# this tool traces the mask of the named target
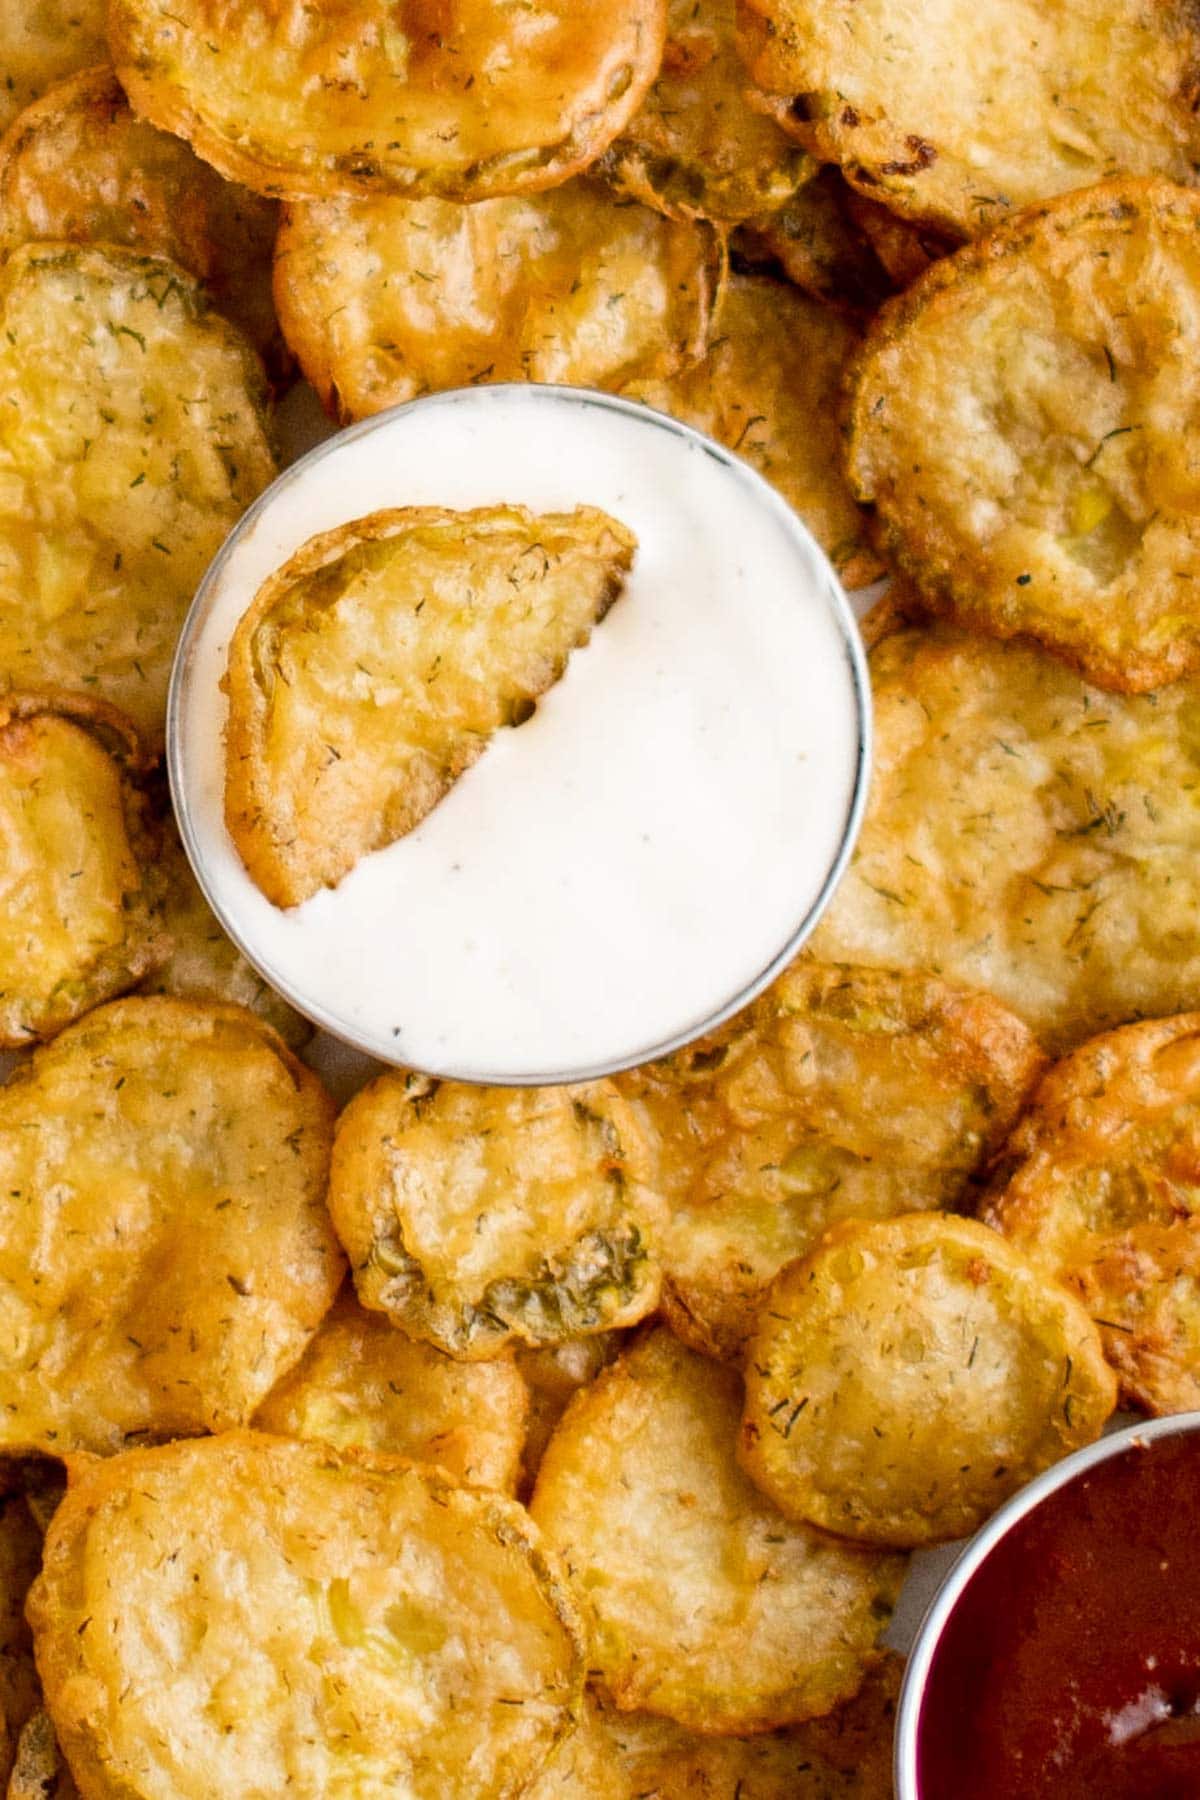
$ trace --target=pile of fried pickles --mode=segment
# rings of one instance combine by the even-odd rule
[[[0,0],[0,1038],[12,1070],[0,1094],[0,1791],[31,1800],[880,1800],[889,1794],[899,1659],[883,1642],[911,1550],[968,1535],[1028,1478],[1099,1434],[1118,1403],[1159,1414],[1200,1404],[1200,775],[1200,18],[1183,0],[398,0],[110,0]],[[161,771],[167,679],[182,619],[209,559],[277,469],[272,408],[303,377],[343,422],[445,387],[519,379],[628,394],[700,427],[750,461],[795,506],[851,589],[891,576],[868,621],[876,725],[871,803],[853,864],[804,955],[729,1025],[666,1060],[583,1087],[488,1090],[391,1069],[338,1109],[303,1055],[309,1028],[247,966],[206,908],[179,844]]]

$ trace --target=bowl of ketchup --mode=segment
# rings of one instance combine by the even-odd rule
[[[1064,1460],[1015,1496],[965,1549],[928,1609],[909,1660],[896,1725],[897,1800],[1196,1800],[1200,1795],[1200,1413],[1189,1413],[1124,1428]]]

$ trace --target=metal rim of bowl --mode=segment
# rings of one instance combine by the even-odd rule
[[[1124,1454],[1130,1447],[1161,1438],[1200,1430],[1200,1410],[1138,1422],[1109,1434],[1075,1452],[1039,1475],[1012,1497],[967,1544],[940,1584],[921,1621],[910,1653],[901,1688],[895,1729],[894,1776],[897,1800],[941,1800],[941,1796],[923,1795],[919,1783],[918,1755],[921,1714],[933,1661],[946,1627],[971,1580],[995,1548],[1015,1526],[1047,1498],[1098,1465]]]
[[[427,408],[519,392],[539,404],[563,403],[619,413],[693,444],[743,482],[812,559],[820,577],[816,596],[834,618],[848,667],[857,722],[853,783],[841,840],[822,885],[783,946],[750,981],[701,1020],[622,1058],[566,1070],[505,1074],[466,1068],[421,1068],[435,1078],[509,1087],[555,1086],[597,1080],[670,1054],[719,1027],[753,1001],[794,958],[815,928],[847,868],[865,815],[870,783],[872,738],[872,703],[865,649],[852,608],[830,561],[807,526],[778,491],[743,459],[701,432],[651,407],[597,390],[563,385],[512,382],[443,390],[400,404],[353,424],[313,447],[288,467],[257,498],[228,535],[197,588],[179,636],[171,672],[166,713],[166,763],[175,813],[186,856],[206,901],[235,946],[269,986],[315,1026],[378,1062],[399,1067],[385,1044],[359,1032],[282,979],[259,948],[247,941],[226,911],[206,869],[189,802],[182,723],[196,645],[207,624],[221,578],[239,542],[254,529],[278,496],[316,465],[348,445],[387,428],[397,418]]]

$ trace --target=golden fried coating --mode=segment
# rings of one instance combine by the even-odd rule
[[[334,1109],[317,1081],[260,1021],[238,1007],[160,999],[130,999],[97,1009],[19,1067],[0,1094],[0,1444],[4,1452],[113,1452],[134,1437],[217,1429],[247,1420],[277,1379],[296,1361],[335,1296],[344,1267],[323,1204]]]
[[[296,200],[344,194],[435,195],[460,202],[554,187],[593,162],[633,116],[659,69],[666,33],[666,0],[522,0],[517,6],[486,0],[399,0],[328,0],[319,8],[288,0],[111,0],[108,26],[113,61],[138,113],[185,138],[220,172],[261,192]]]
[[[741,48],[766,110],[820,160],[840,163],[850,181],[897,211],[963,238],[976,235],[1028,204],[1091,185],[1123,171],[1193,181],[1200,148],[1195,109],[1200,89],[1200,30],[1192,0],[1164,0],[1149,9],[1139,0],[952,0],[937,6],[896,6],[893,0],[740,0]]]
[[[47,1536],[44,1568],[30,1595],[29,1611],[49,1712],[87,1800],[244,1800],[249,1793],[321,1800],[338,1795],[403,1794],[415,1800],[507,1800],[521,1793],[578,1713],[584,1668],[583,1646],[573,1603],[520,1508],[501,1496],[458,1486],[440,1472],[390,1457],[356,1455],[250,1432],[236,1432],[80,1464]]]
[[[655,1250],[662,1206],[648,1183],[652,1162],[642,1128],[611,1082],[538,1089],[480,1087],[396,1072],[381,1076],[353,1100],[339,1118],[327,1199],[335,1227],[350,1257],[360,1300],[407,1332],[465,1360],[488,1359],[510,1343],[548,1344],[637,1322],[657,1304],[660,1280]]]
[[[903,1574],[903,1558],[844,1545],[800,1525],[790,1525],[751,1486],[734,1459],[742,1385],[737,1375],[692,1353],[662,1329],[650,1333],[572,1402],[544,1457],[530,1509],[550,1545],[559,1551],[593,1615],[592,1665],[620,1709],[653,1711],[708,1734],[751,1733],[820,1716],[859,1690]]]
[[[785,1515],[864,1542],[908,1548],[969,1535],[1032,1476],[1098,1436],[1116,1404],[1116,1383],[1104,1357],[1099,1332],[1077,1300],[998,1234],[977,1221],[936,1214],[912,1214],[882,1222],[845,1221],[833,1227],[810,1255],[787,1266],[765,1297],[746,1363],[746,1392],[739,1456],[748,1475]]]
[[[45,1710],[39,1710],[30,1717],[20,1734],[15,1761],[7,1790],[7,1800],[79,1800],[78,1790],[61,1752],[51,1720]]]
[[[410,832],[479,756],[498,728],[524,723],[620,593],[637,547],[633,533],[596,508],[539,516],[522,507],[497,506],[466,513],[427,507],[383,511],[313,538],[264,584],[236,628],[228,656],[225,814],[229,830],[253,879],[274,904],[288,908],[339,882],[362,857]]]
[[[0,440],[0,685],[90,691],[123,708],[153,745],[161,740],[167,681],[179,626],[205,568],[235,520],[275,472],[264,424],[265,389],[260,365],[240,335],[210,312],[200,287],[175,265],[116,247],[35,245],[17,248],[0,270],[0,390],[7,396]]]
[[[849,326],[829,310],[783,283],[760,276],[735,276],[729,281],[720,316],[720,329],[704,361],[665,381],[631,383],[622,392],[700,429],[740,455],[779,490],[813,532],[847,588],[861,587],[878,578],[884,570],[869,541],[865,516],[854,502],[843,475],[837,415],[844,364],[857,339]]]
[[[749,103],[747,74],[736,47],[735,0],[670,0],[666,48],[659,76],[631,122],[601,160],[600,169],[619,191],[673,217],[732,223],[781,206],[813,171],[813,164],[772,119]]]
[[[351,1292],[342,1294],[300,1361],[263,1402],[254,1421],[258,1428],[278,1435],[320,1441],[343,1450],[362,1449],[405,1457],[443,1468],[457,1480],[508,1492],[516,1491],[530,1395],[511,1355],[480,1363],[464,1363],[407,1336],[382,1317],[362,1310]]]
[[[615,1331],[564,1340],[559,1343],[535,1348],[519,1347],[514,1360],[528,1391],[529,1407],[521,1460],[520,1497],[524,1499],[532,1490],[544,1451],[571,1399],[617,1357],[625,1340],[625,1333]]]
[[[657,1800],[652,1789],[637,1796],[622,1765],[617,1748],[595,1701],[588,1692],[585,1698],[583,1711],[575,1730],[556,1749],[522,1800]]]
[[[929,267],[930,263],[951,252],[956,246],[955,240],[947,239],[933,228],[921,226],[905,218],[845,183],[839,172],[843,185],[847,215],[867,241],[890,280],[898,290],[907,287]]]
[[[1077,1295],[1097,1323],[1126,1401],[1160,1414],[1200,1407],[1200,1224],[1193,1201],[1200,1178],[1200,1013],[1122,1028],[1094,1039],[1061,1061],[1044,1079],[1004,1153],[983,1217],[1013,1241],[1031,1260]]]
[[[26,1594],[38,1570],[41,1556],[41,1535],[21,1495],[0,1496],[0,1791],[9,1775],[21,1730],[40,1702],[31,1638],[24,1612]]]
[[[721,272],[720,247],[712,231],[617,199],[601,184],[582,180],[537,197],[491,201],[465,208],[438,201],[334,201],[286,209],[276,249],[275,300],[287,342],[328,408],[344,420],[363,417],[430,391],[480,383],[521,380],[613,388],[633,378],[662,376],[703,355]]]
[[[837,168],[827,165],[802,186],[779,209],[747,221],[737,231],[732,242],[738,259],[753,266],[777,264],[790,281],[818,300],[853,317],[873,313],[894,290],[894,282],[850,211],[851,192]]]
[[[17,119],[0,147],[0,258],[26,241],[110,242],[173,260],[205,283],[216,305],[264,355],[272,348],[278,332],[271,292],[271,267],[278,209],[273,203],[223,180],[180,139],[161,132],[133,114],[111,69],[104,65],[84,71],[51,90]]]
[[[1060,200],[941,262],[876,320],[854,368],[849,421],[848,471],[859,497],[874,504],[888,555],[915,582],[928,606],[997,636],[1033,635],[1102,686],[1131,693],[1153,689],[1200,665],[1200,603],[1189,591],[1200,578],[1200,496],[1188,446],[1200,416],[1200,195],[1166,183],[1125,182]]]
[[[106,54],[104,0],[0,0],[0,132],[6,131],[14,118],[31,102],[59,81],[101,60]]]
[[[694,1349],[729,1360],[741,1360],[762,1296],[781,1267],[809,1251],[831,1223],[844,1218],[875,1218],[962,1203],[969,1184],[1001,1146],[1044,1062],[1029,1030],[996,1000],[920,973],[902,973],[796,963],[753,1005],[713,1036],[618,1080],[655,1135],[661,1185],[672,1209],[663,1249],[664,1309],[673,1329]]]
[[[167,954],[167,944],[157,920],[157,842],[138,777],[141,755],[132,727],[110,708],[78,696],[13,694],[0,698],[0,841],[4,846],[0,899],[0,1046],[17,1047],[52,1034],[95,1005],[127,989]]]
[[[1200,995],[1200,828],[1194,800],[1200,780],[1200,687],[1186,680],[1155,696],[1129,698],[1102,693],[1034,646],[995,643],[945,625],[885,637],[871,657],[875,722],[872,796],[855,858],[809,946],[815,956],[896,969],[928,970],[993,993],[1022,1016],[1054,1051],[1130,1017],[1182,1011]]]

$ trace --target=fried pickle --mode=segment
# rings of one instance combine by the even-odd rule
[[[296,1361],[334,1298],[344,1267],[323,1203],[334,1109],[318,1082],[256,1017],[234,1006],[145,998],[119,1001],[90,1013],[17,1069],[0,1093],[0,1446],[7,1453],[113,1452],[135,1438],[220,1428],[247,1420],[277,1379]]]
[[[22,1729],[39,1704],[39,1692],[31,1638],[24,1611],[27,1592],[40,1566],[41,1536],[21,1494],[0,1495],[0,1791],[8,1777]]]
[[[637,1322],[657,1304],[660,1280],[655,1248],[662,1206],[650,1185],[649,1147],[636,1119],[611,1082],[539,1089],[487,1088],[398,1073],[383,1074],[351,1102],[338,1121],[328,1200],[335,1227],[349,1255],[360,1300],[409,1333],[467,1361],[492,1357],[509,1344],[548,1344]]]
[[[579,1711],[585,1654],[574,1605],[521,1509],[501,1496],[463,1487],[420,1465],[239,1431],[77,1464],[68,1494],[47,1535],[43,1570],[28,1604],[48,1710],[88,1800],[239,1800],[250,1792],[315,1800],[337,1795],[402,1793],[416,1800],[508,1800],[524,1790]]]
[[[732,237],[735,262],[754,267],[777,265],[791,282],[816,299],[853,317],[870,314],[894,291],[895,284],[866,235],[851,215],[851,192],[837,168],[828,165],[800,187],[781,208],[746,221]]]
[[[430,391],[487,382],[530,381],[612,388],[635,378],[665,375],[703,355],[722,272],[721,246],[709,227],[666,219],[648,208],[618,200],[601,184],[584,180],[536,197],[492,201],[465,208],[438,201],[335,201],[286,209],[276,249],[275,298],[284,334],[309,381],[342,420],[363,417]]]
[[[529,1391],[511,1355],[480,1363],[464,1363],[407,1336],[377,1314],[364,1312],[351,1292],[340,1297],[295,1368],[285,1376],[260,1407],[254,1425],[277,1435],[324,1442],[342,1450],[360,1449],[397,1455],[443,1468],[457,1480],[510,1493],[516,1489],[529,1407]]]
[[[847,588],[863,587],[881,576],[883,568],[869,541],[865,517],[853,500],[843,475],[837,412],[844,364],[857,339],[849,326],[827,309],[780,282],[761,276],[735,276],[729,281],[720,317],[720,328],[704,361],[665,381],[633,383],[622,393],[682,420],[739,453],[782,494],[813,532]]]
[[[1099,1332],[1077,1300],[996,1232],[979,1222],[937,1214],[912,1214],[879,1223],[847,1220],[833,1227],[810,1255],[787,1266],[766,1295],[746,1361],[746,1395],[738,1455],[747,1474],[785,1515],[864,1542],[910,1548],[970,1535],[1026,1480],[1098,1436],[1116,1404],[1116,1383],[1104,1358]]]
[[[0,133],[6,130],[16,116],[37,97],[65,78],[98,62],[107,54],[104,0],[0,0]]]
[[[109,707],[75,696],[12,694],[0,697],[0,840],[4,845],[4,867],[0,890],[0,1046],[17,1047],[53,1034],[93,1006],[131,987],[167,954],[167,942],[158,923],[157,839],[140,782],[141,752],[131,726]]]
[[[661,1329],[650,1333],[572,1402],[544,1457],[530,1509],[550,1545],[561,1554],[593,1617],[592,1666],[620,1709],[651,1711],[708,1734],[755,1732],[820,1716],[858,1692],[904,1573],[903,1558],[846,1545],[785,1519],[754,1490],[735,1460],[742,1383],[734,1372],[704,1360]]]
[[[919,973],[908,974],[796,963],[751,1007],[709,1038],[619,1079],[622,1090],[641,1113],[654,1137],[660,1183],[672,1209],[663,1244],[664,1308],[672,1328],[694,1349],[729,1360],[740,1361],[765,1290],[783,1265],[808,1252],[831,1223],[847,1217],[884,1218],[907,1211],[962,1205],[971,1183],[1003,1143],[1045,1061],[1028,1029],[996,1000]]]
[[[161,741],[167,682],[178,630],[200,579],[231,525],[275,472],[264,421],[265,390],[261,366],[240,335],[210,312],[200,286],[173,264],[112,246],[34,245],[17,248],[0,270],[0,386],[7,398],[0,433],[0,682],[10,687],[51,686],[92,692],[126,711],[153,749]]]
[[[15,1760],[7,1790],[7,1800],[79,1800],[78,1790],[63,1756],[50,1717],[40,1709],[30,1717],[20,1733]]]
[[[524,1499],[532,1490],[544,1451],[571,1399],[617,1357],[626,1338],[622,1332],[616,1331],[563,1340],[559,1343],[535,1348],[519,1347],[514,1360],[528,1390],[529,1408],[521,1461],[520,1497]]]
[[[666,0],[523,0],[516,7],[491,0],[407,0],[392,8],[377,0],[328,0],[318,9],[296,0],[238,0],[111,0],[108,28],[113,61],[137,112],[184,138],[222,174],[262,193],[297,199],[346,194],[434,195],[462,202],[554,187],[593,162],[633,116],[659,69],[666,33]]]
[[[855,857],[809,947],[817,957],[896,969],[928,970],[994,994],[1027,1022],[1057,1052],[1106,1027],[1139,1016],[1183,1011],[1200,996],[1200,831],[1194,798],[1200,786],[1200,686],[1186,680],[1157,695],[1130,698],[1100,692],[1032,645],[1000,644],[940,625],[886,637],[871,656],[875,726],[872,794]]]
[[[411,832],[478,758],[498,728],[524,723],[620,593],[637,547],[634,535],[598,509],[537,515],[522,507],[498,506],[469,512],[423,507],[380,512],[311,539],[263,585],[236,628],[228,655],[225,813],[228,829],[254,881],[275,905],[290,908],[342,879],[363,856]]]
[[[1062,199],[941,262],[876,320],[853,369],[847,467],[859,498],[874,505],[887,555],[915,583],[928,607],[997,636],[1032,635],[1104,688],[1141,693],[1200,666],[1200,604],[1189,591],[1200,579],[1200,496],[1188,448],[1200,411],[1200,247],[1200,195],[1163,182],[1129,181]]]
[[[1122,171],[1194,180],[1200,145],[1195,113],[1200,90],[1200,30],[1192,0],[1166,0],[1150,9],[1135,0],[955,0],[936,7],[898,7],[889,0],[740,0],[741,49],[768,113],[820,160],[839,163],[851,182],[898,212],[962,238],[976,235],[1026,205],[1093,184]]]
[[[1200,1178],[1200,1013],[1125,1027],[1093,1039],[1060,1062],[1045,1078],[1000,1160],[993,1192],[982,1215],[1046,1272],[1075,1293],[1096,1321],[1126,1401],[1158,1414],[1200,1408],[1200,1221],[1194,1198]]]

